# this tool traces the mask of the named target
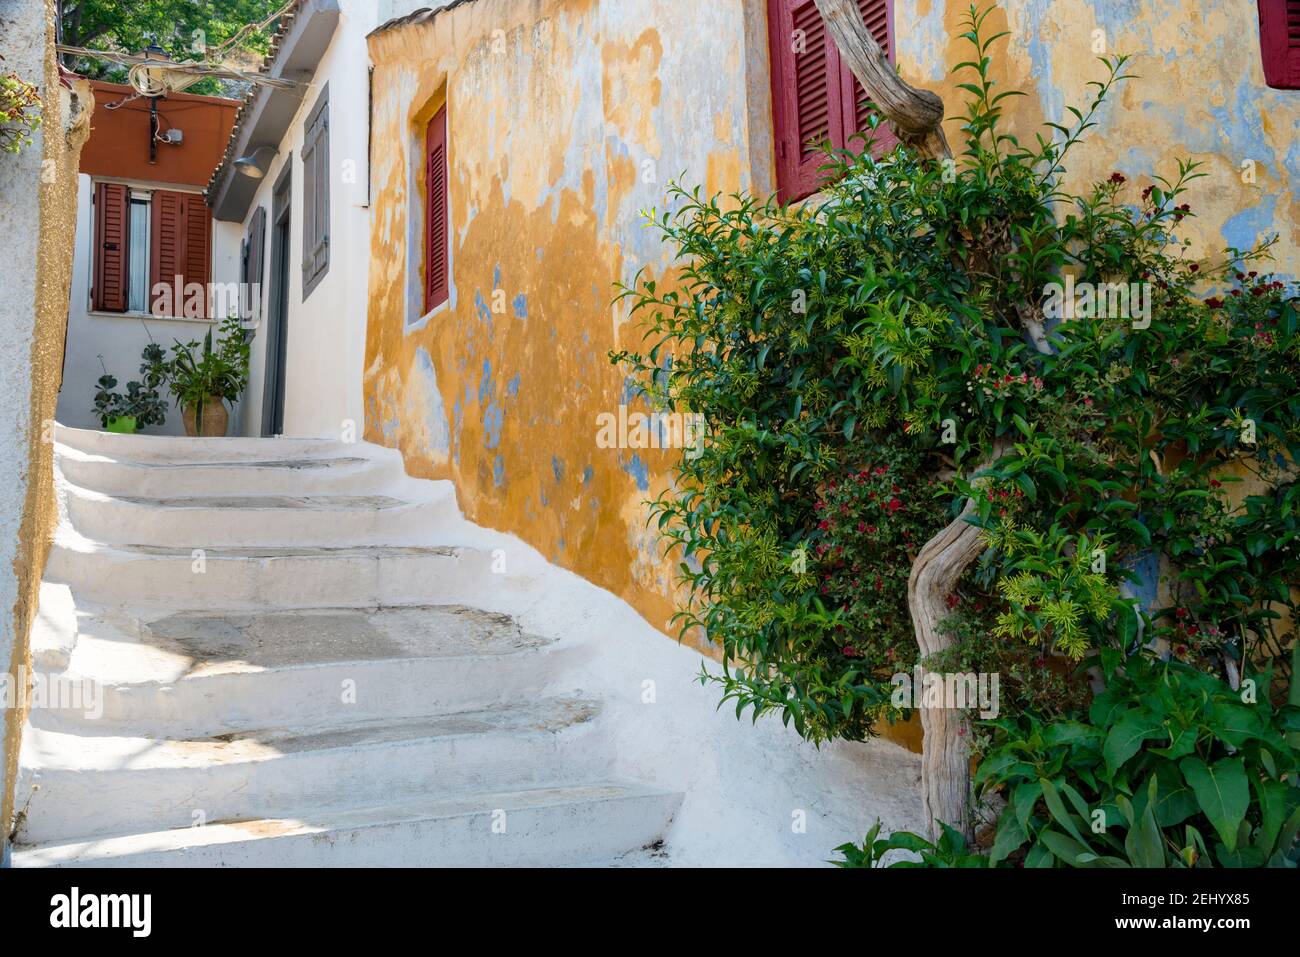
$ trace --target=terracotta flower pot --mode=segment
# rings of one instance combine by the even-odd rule
[[[185,406],[182,411],[184,428],[187,436],[196,437],[225,437],[228,426],[228,412],[222,399],[217,396],[210,396],[204,404],[201,424],[196,421],[196,408],[193,404]]]

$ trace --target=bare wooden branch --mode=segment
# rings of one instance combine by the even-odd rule
[[[887,120],[894,126],[899,138],[925,156],[936,159],[950,158],[952,154],[943,132],[944,104],[937,94],[912,87],[899,77],[882,49],[866,26],[856,0],[814,0],[830,36],[856,78]]]

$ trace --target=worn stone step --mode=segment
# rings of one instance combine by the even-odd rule
[[[62,707],[33,711],[32,725],[55,730],[150,736],[199,736],[264,727],[320,726],[335,722],[447,713],[510,704],[541,693],[577,651],[571,644],[527,634],[512,617],[463,606],[411,606],[382,608],[196,612],[138,616],[122,611],[82,612],[67,670],[43,676],[85,690]]]
[[[357,493],[379,489],[389,480],[402,474],[400,460],[356,455],[324,458],[252,459],[245,461],[184,461],[164,464],[113,459],[61,446],[57,448],[59,467],[70,484],[107,495],[152,498],[234,494],[243,495],[304,495]]]
[[[411,500],[384,495],[245,495],[151,498],[110,496],[68,484],[64,485],[69,521],[85,538],[109,544],[168,546],[193,549],[233,546],[266,546],[393,545],[426,541],[438,526],[458,519],[453,486],[443,483],[426,483],[421,499]]]
[[[77,734],[29,727],[24,736],[17,794],[27,811],[18,836],[26,843],[44,843],[185,827],[197,822],[279,817],[284,808],[370,806],[394,800],[486,790],[513,790],[575,780],[601,771],[601,762],[592,746],[592,720],[600,710],[594,702],[573,698],[555,698],[457,714],[242,732],[202,740]]]
[[[418,604],[465,604],[481,606],[509,583],[518,584],[512,573],[499,572],[501,556],[474,547],[430,546],[187,548],[103,545],[75,535],[59,535],[47,561],[46,581],[75,585],[77,596],[97,604],[116,607],[244,610],[274,608],[367,607]]]
[[[70,447],[84,453],[103,456],[117,460],[160,463],[264,461],[268,459],[288,460],[356,455],[359,444],[324,438],[195,438],[180,436],[124,435],[95,430],[76,429],[56,424],[53,437],[56,443]]]
[[[659,842],[682,802],[680,793],[622,783],[594,783],[504,792],[488,792],[441,799],[426,798],[362,809],[330,810],[316,807],[293,817],[241,821],[172,830],[158,830],[105,839],[15,847],[14,867],[68,866],[73,867],[432,867],[555,866],[617,859]]]

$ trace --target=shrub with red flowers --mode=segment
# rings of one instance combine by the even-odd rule
[[[942,490],[931,478],[920,473],[917,456],[884,449],[871,463],[818,487],[815,508],[818,519],[814,553],[819,598],[836,617],[832,639],[843,657],[866,669],[891,674],[912,668],[918,654],[907,602],[908,577],[918,550],[946,521],[946,501],[936,496]]]

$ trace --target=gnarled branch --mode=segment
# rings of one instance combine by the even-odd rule
[[[856,0],[814,0],[831,37],[843,58],[870,98],[898,133],[899,138],[925,156],[936,159],[950,158],[952,154],[943,132],[944,104],[937,94],[910,86],[899,76],[881,48],[866,26]]]

